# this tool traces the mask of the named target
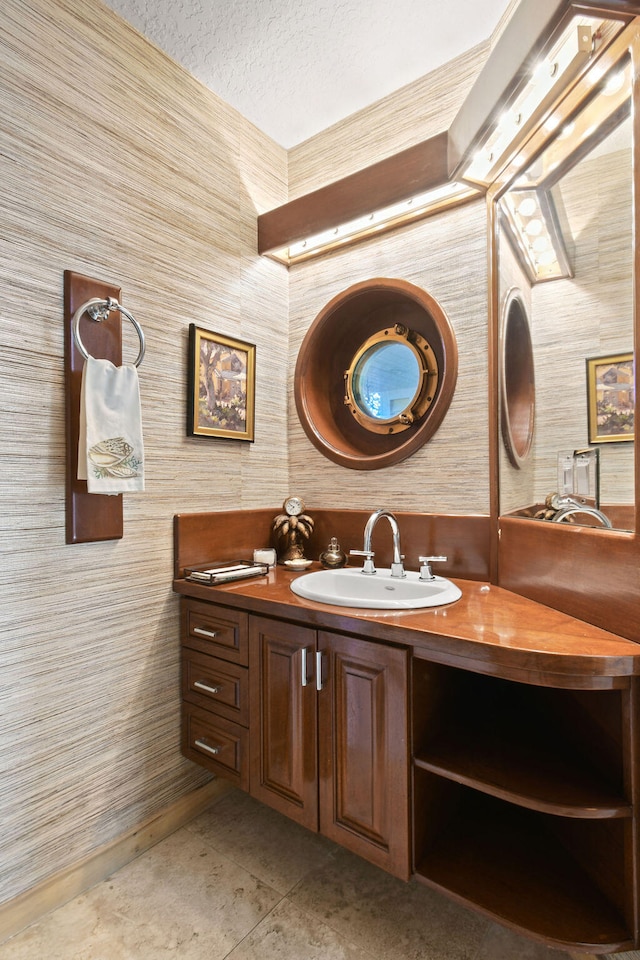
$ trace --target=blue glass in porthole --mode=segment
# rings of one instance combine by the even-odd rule
[[[421,382],[421,373],[418,361],[413,351],[408,345],[401,343],[377,343],[366,351],[356,365],[353,378],[353,397],[360,410],[370,417],[384,420],[394,418],[412,403]]]

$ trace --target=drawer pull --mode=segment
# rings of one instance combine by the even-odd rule
[[[307,650],[303,647],[301,650],[301,684],[303,687],[307,686]]]
[[[201,636],[212,639],[215,639],[218,635],[218,631],[210,631],[200,627],[193,627],[192,633],[196,635]]]
[[[204,751],[214,756],[220,753],[220,747],[212,747],[208,745],[205,741],[198,739],[195,742],[195,746]]]
[[[319,692],[323,690],[322,665],[322,652],[316,652],[316,690]]]
[[[210,686],[206,682],[198,680],[193,683],[193,687],[204,692],[212,694],[217,694],[222,690],[222,685]]]

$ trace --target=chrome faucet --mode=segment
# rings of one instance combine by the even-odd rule
[[[391,526],[393,541],[393,560],[391,564],[391,577],[402,578],[406,577],[403,563],[404,557],[400,551],[400,534],[398,524],[394,515],[388,511],[382,508],[373,512],[368,519],[364,531],[364,541],[363,550],[351,550],[350,555],[365,556],[364,566],[361,572],[366,575],[373,575],[377,572],[373,562],[374,553],[371,548],[371,543],[373,531],[379,519],[385,517]]]
[[[560,496],[556,495],[551,498],[551,505],[556,511],[555,515],[551,518],[553,522],[560,522],[565,518],[576,514],[583,513],[598,519],[603,526],[610,529],[612,528],[612,524],[602,511],[578,500],[570,496]]]

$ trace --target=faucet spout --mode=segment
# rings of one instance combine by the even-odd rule
[[[399,526],[395,517],[391,512],[381,508],[372,513],[367,521],[364,532],[364,539],[363,554],[373,556],[371,548],[371,543],[373,531],[378,521],[383,517],[387,519],[391,527],[393,542],[393,560],[391,566],[391,577],[405,578],[406,574],[404,570],[403,562],[404,556],[401,554]]]

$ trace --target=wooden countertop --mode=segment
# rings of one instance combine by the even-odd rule
[[[412,647],[415,657],[527,683],[578,689],[608,689],[626,686],[629,677],[640,674],[640,645],[548,607],[488,583],[452,578],[462,591],[461,600],[449,605],[412,611],[368,610],[317,603],[300,598],[289,589],[291,581],[302,575],[277,566],[264,577],[216,586],[205,586],[182,579],[173,580],[173,589],[182,595],[306,625]],[[309,570],[322,569],[317,562]]]

